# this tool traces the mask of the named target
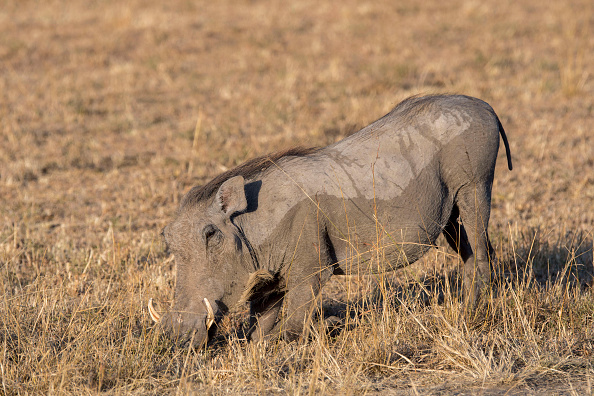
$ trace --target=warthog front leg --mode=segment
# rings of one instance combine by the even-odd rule
[[[279,313],[283,303],[284,293],[278,293],[268,296],[264,299],[257,300],[250,303],[250,321],[249,338],[253,341],[257,342],[261,340],[269,338],[269,335],[274,326],[278,322]]]
[[[305,327],[310,321],[316,299],[324,283],[329,279],[332,274],[332,267],[323,267],[315,264],[304,268],[295,268],[290,272],[286,281],[287,291],[283,298],[283,313],[278,321],[270,333],[274,337],[283,337],[288,341],[297,339],[303,335]],[[317,257],[308,262],[318,262]]]
[[[274,327],[271,332],[272,337],[284,337],[287,341],[295,340],[302,336],[306,324],[310,322],[314,301],[319,292],[320,287],[310,284],[300,286],[296,287],[287,292],[284,299],[285,312],[281,319]]]

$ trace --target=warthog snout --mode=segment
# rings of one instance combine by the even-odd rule
[[[148,302],[148,311],[150,316],[153,321],[167,331],[174,334],[177,339],[183,342],[193,340],[193,345],[201,345],[208,341],[208,332],[215,321],[215,316],[214,311],[208,299],[204,297],[203,302],[206,311],[206,315],[183,312],[170,311],[163,315],[158,313],[153,304],[153,300],[151,297]]]

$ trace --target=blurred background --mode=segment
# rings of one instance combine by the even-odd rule
[[[77,241],[96,228],[113,226],[154,232],[175,208],[178,197],[187,189],[251,157],[295,145],[327,145],[380,117],[409,95],[444,92],[468,94],[488,101],[500,116],[510,139],[516,170],[508,173],[499,162],[495,191],[495,221],[547,227],[564,224],[573,229],[593,226],[594,175],[593,152],[594,59],[593,4],[586,0],[557,2],[517,1],[299,1],[290,3],[267,1],[90,1],[24,1],[3,1],[0,13],[0,176],[2,229],[23,225],[44,240],[61,231],[77,232]]]

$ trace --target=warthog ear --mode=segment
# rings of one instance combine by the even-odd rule
[[[220,187],[216,195],[215,201],[215,205],[218,205],[218,209],[220,210],[228,217],[237,212],[243,211],[247,209],[247,203],[244,188],[244,178],[241,176],[235,176],[225,181]]]

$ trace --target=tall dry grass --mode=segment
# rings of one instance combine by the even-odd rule
[[[413,393],[591,393],[592,357],[592,246],[594,219],[594,144],[591,123],[594,106],[592,1],[581,0],[559,2],[519,1],[324,2],[216,1],[51,1],[7,0],[0,5],[0,390],[3,394],[186,393],[308,394]],[[181,349],[155,332],[144,308],[149,297],[171,301],[175,274],[173,262],[165,254],[158,235],[177,207],[181,195],[191,187],[251,157],[295,145],[326,145],[373,121],[410,94],[463,92],[487,100],[500,115],[510,141],[515,169],[509,173],[501,160],[496,171],[490,232],[499,257],[494,283],[476,311],[467,312],[459,300],[455,257],[442,247],[429,253],[421,262],[395,274],[335,279],[324,289],[308,340],[259,346],[242,341],[245,310],[229,316],[207,350]],[[346,324],[326,335],[322,318],[338,314]]]
[[[591,282],[591,267],[592,234],[560,240],[554,246],[544,242],[539,232],[524,236],[510,229],[509,242],[498,241],[500,260],[493,283],[476,310],[469,311],[461,301],[455,268],[456,258],[443,247],[429,254],[418,267],[399,274],[338,278],[329,285],[327,295],[319,299],[308,337],[296,343],[248,344],[242,336],[247,314],[244,308],[223,321],[219,336],[205,349],[180,348],[154,329],[145,309],[148,294],[166,296],[171,286],[171,260],[164,256],[157,242],[146,250],[123,248],[114,233],[104,259],[93,260],[94,252],[61,266],[45,247],[14,245],[14,239],[3,241],[2,261],[8,263],[3,270],[1,382],[5,393],[129,393],[198,392],[246,394],[267,393],[326,393],[349,394],[392,390],[426,393],[464,389],[528,390],[532,387],[572,388],[578,393],[591,391],[594,299],[586,282]],[[42,268],[56,273],[40,275],[32,264],[30,273],[15,274],[9,271],[19,260],[30,259]],[[328,335],[324,317],[339,315],[344,323]],[[451,265],[439,268],[443,261]]]

